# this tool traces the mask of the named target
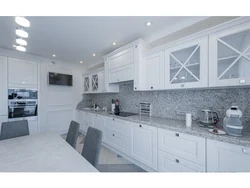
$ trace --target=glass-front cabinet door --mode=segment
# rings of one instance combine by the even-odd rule
[[[90,81],[89,76],[85,76],[83,80],[84,84],[83,82],[84,87],[85,88],[83,88],[85,93],[88,92],[90,92]]]
[[[99,80],[98,79],[98,74],[95,74],[91,76],[92,90],[94,92],[98,91]]]
[[[208,39],[209,38],[205,37],[200,39],[175,46],[166,50],[166,62],[165,66],[166,70],[165,79],[165,89],[187,88],[200,87],[208,87],[208,60],[207,56],[208,50]]]
[[[247,25],[243,25],[233,28],[228,29],[215,34],[211,35],[209,41],[210,45],[209,50],[210,53],[209,58],[209,66],[210,64],[209,71],[209,87],[224,86],[231,86],[250,85],[250,27],[249,22]]]

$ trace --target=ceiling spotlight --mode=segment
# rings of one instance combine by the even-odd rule
[[[116,45],[116,43],[114,42],[111,44]]]
[[[153,24],[149,21],[147,21],[146,24],[146,26],[151,26]]]
[[[30,27],[30,23],[26,18],[22,17],[18,17],[20,16],[16,17],[15,18],[15,22],[21,26],[26,27]]]
[[[93,54],[93,56],[96,56],[96,54]]]
[[[22,46],[18,45],[16,46],[16,50],[24,52],[26,51],[26,48]]]
[[[17,35],[23,38],[28,38],[28,33],[21,28],[17,28],[16,31],[16,35]]]
[[[17,38],[16,41],[16,43],[21,45],[26,46],[27,45],[27,41],[25,41],[25,40],[21,38]]]
[[[55,53],[54,55],[53,53],[53,57],[56,57]]]
[[[84,62],[80,61],[81,64]]]

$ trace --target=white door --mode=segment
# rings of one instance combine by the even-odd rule
[[[35,134],[39,133],[38,132],[38,122],[36,121],[28,121],[29,127],[29,131],[30,135]]]
[[[7,58],[2,56],[0,56],[0,116],[3,115],[7,115],[8,113],[8,99],[7,82]]]
[[[38,64],[35,62],[28,61],[19,59],[12,58],[8,58],[8,75],[9,87],[31,87],[37,88],[38,80]]]
[[[157,170],[157,128],[155,127],[143,125],[142,124],[130,123],[130,156],[135,159],[144,164],[156,170]]]
[[[250,66],[250,27],[249,23],[225,30],[209,36],[209,87],[224,86],[239,86],[250,85],[250,72],[249,74]]]
[[[142,84],[144,85],[143,88],[145,90],[157,90],[164,89],[164,51],[159,51],[161,52],[156,52],[152,54],[148,55],[146,55],[143,59],[143,79],[142,79],[144,83]]]
[[[207,171],[210,172],[250,172],[250,148],[226,143],[213,140],[207,139]]]
[[[103,130],[104,118],[103,116],[97,115],[93,115],[93,127],[101,131]]]
[[[191,88],[208,87],[208,37],[204,37],[193,41],[178,45],[173,47],[166,50],[166,60],[165,67],[166,67],[165,71],[166,75],[165,80],[165,89]]]

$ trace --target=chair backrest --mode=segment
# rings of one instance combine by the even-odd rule
[[[71,121],[67,135],[66,140],[73,148],[76,148],[76,145],[79,132],[79,123],[74,121]]]
[[[92,127],[89,127],[86,135],[82,152],[82,156],[95,167],[97,167],[99,160],[99,156],[101,147],[102,137],[102,132],[99,130]]]
[[[0,140],[3,140],[17,137],[29,135],[29,130],[28,121],[26,120],[19,120],[21,121],[4,122],[2,123],[1,127],[1,131]]]

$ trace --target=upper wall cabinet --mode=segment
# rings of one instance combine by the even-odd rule
[[[7,57],[0,56],[0,119],[1,117],[1,116],[9,114],[8,113],[8,100],[7,83]],[[4,119],[3,116],[2,118]]]
[[[90,85],[91,81],[90,83],[91,77],[92,76],[86,75],[88,76],[83,76],[83,91],[84,93],[88,93],[91,92],[91,83]]]
[[[121,82],[130,81],[134,80],[134,90],[138,90],[141,86],[142,82],[142,57],[145,52],[151,47],[142,40],[143,39],[139,39],[135,41],[114,51],[107,55],[102,58],[104,58],[105,66],[105,87],[108,87],[108,85],[116,84]]]
[[[209,55],[209,87],[224,86],[235,86],[250,85],[250,71],[249,73],[250,67],[250,27],[249,23],[238,26],[210,35],[209,44],[210,42]]]
[[[207,87],[208,85],[208,37],[204,37],[199,39],[174,46],[166,49],[165,54],[165,89],[191,88]]]
[[[12,58],[8,58],[8,75],[9,87],[14,87],[37,88],[38,82],[38,63],[24,60]]]
[[[143,82],[141,90],[157,90],[164,89],[164,82],[165,84],[164,77],[164,50],[157,52],[144,56],[143,61],[143,75],[142,73]]]

